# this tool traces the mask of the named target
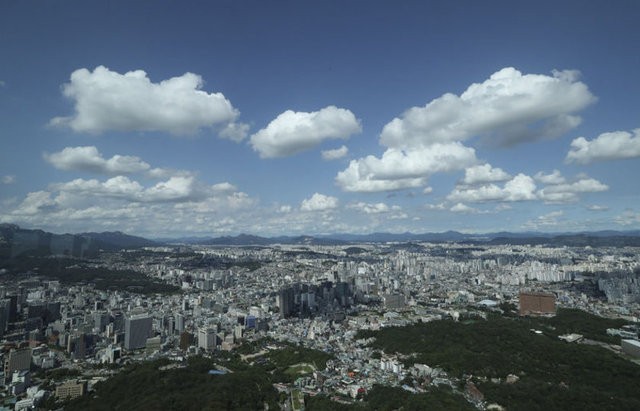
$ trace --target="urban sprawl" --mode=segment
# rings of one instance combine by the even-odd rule
[[[242,355],[247,364],[283,344],[301,346],[333,355],[322,370],[311,365],[294,383],[278,384],[276,388],[290,397],[293,391],[315,396],[319,392],[348,403],[377,384],[401,387],[409,374],[425,376],[434,384],[460,385],[443,370],[430,364],[407,365],[393,353],[374,356],[366,338],[358,338],[357,332],[448,319],[456,321],[473,316],[480,316],[512,306],[529,315],[552,315],[557,308],[577,308],[606,318],[621,318],[635,324],[640,314],[640,288],[637,277],[640,261],[638,250],[632,247],[608,248],[458,244],[454,243],[373,243],[367,244],[331,245],[211,246],[178,245],[100,253],[97,257],[78,260],[74,270],[130,270],[142,273],[156,282],[176,286],[177,293],[143,293],[135,286],[96,287],[97,280],[71,283],[49,276],[45,268],[15,275],[0,288],[0,335],[4,341],[2,382],[5,409],[30,409],[51,396],[70,398],[89,394],[95,384],[119,372],[124,365],[166,357],[178,366],[192,356],[202,355],[214,358],[217,352],[232,352],[244,344],[265,341],[254,353]],[[639,352],[638,327],[629,326],[606,331],[621,338],[622,344],[609,347],[632,360]],[[73,377],[49,386],[42,385],[42,370],[73,370]],[[480,410],[488,406],[471,390],[466,397]],[[222,363],[211,372],[230,372]],[[568,341],[580,340],[581,335],[563,336]],[[297,408],[289,398],[285,409]]]

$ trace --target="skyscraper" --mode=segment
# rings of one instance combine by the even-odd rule
[[[281,318],[288,318],[292,315],[294,308],[294,289],[290,287],[281,289],[278,295],[278,305],[280,312]]]
[[[216,337],[215,330],[208,328],[200,328],[198,331],[198,347],[204,350],[209,351],[215,349],[216,343]]]
[[[131,350],[140,349],[145,347],[147,338],[150,336],[152,329],[152,318],[146,314],[139,314],[126,318],[125,323],[125,334],[124,349]]]

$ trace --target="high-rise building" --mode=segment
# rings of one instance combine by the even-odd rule
[[[29,370],[30,368],[32,357],[32,353],[31,348],[22,348],[18,349],[11,349],[9,353],[5,356],[4,371],[5,379],[10,379],[14,371],[18,371]]]
[[[104,331],[106,327],[110,320],[110,317],[108,313],[103,311],[98,311],[93,313],[94,328],[98,330],[98,332],[100,332]]]
[[[185,324],[184,315],[178,312],[175,316],[175,328],[179,334],[185,331]]]
[[[280,312],[281,318],[289,318],[293,314],[294,308],[294,289],[290,287],[281,289],[278,295],[278,305]]]
[[[124,348],[128,350],[133,350],[145,348],[147,339],[150,335],[152,330],[152,318],[146,314],[139,314],[126,318],[125,323],[125,333]]]
[[[125,317],[123,313],[119,311],[113,313],[113,317],[114,331],[116,333],[123,333],[125,329]]]
[[[0,300],[0,338],[4,336],[6,330],[8,325],[8,304],[6,305],[1,302],[5,301],[9,301],[7,300]]]
[[[216,345],[216,334],[214,329],[208,328],[200,328],[198,331],[198,347],[202,349],[207,351],[211,351],[215,349]]]

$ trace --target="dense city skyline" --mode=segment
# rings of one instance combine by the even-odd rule
[[[0,6],[0,45],[5,63],[0,68],[0,136],[4,149],[0,158],[0,221],[56,232],[109,231],[118,230],[147,237],[252,233],[266,236],[306,234],[392,232],[586,231],[640,229],[639,186],[634,177],[640,172],[640,83],[633,80],[640,70],[640,58],[634,52],[640,39],[637,21],[640,5],[622,0],[613,7],[603,2],[545,2],[511,8],[507,2],[402,2],[274,2],[248,2],[178,2],[88,5],[80,2],[50,3],[8,2]]]

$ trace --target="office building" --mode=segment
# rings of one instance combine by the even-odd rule
[[[152,330],[152,318],[146,314],[139,314],[126,318],[125,323],[125,331],[124,348],[127,350],[133,350],[145,348],[147,339],[150,337]]]
[[[69,381],[62,384],[56,388],[56,397],[60,399],[73,399],[82,396],[86,392],[87,388],[87,383],[78,381]]]
[[[200,328],[198,331],[198,347],[202,349],[207,351],[211,351],[215,349],[216,345],[216,337],[215,330],[208,328]]]
[[[11,349],[5,358],[4,371],[5,381],[11,378],[14,371],[29,371],[32,359],[32,353],[31,348],[21,348],[19,349]]]

